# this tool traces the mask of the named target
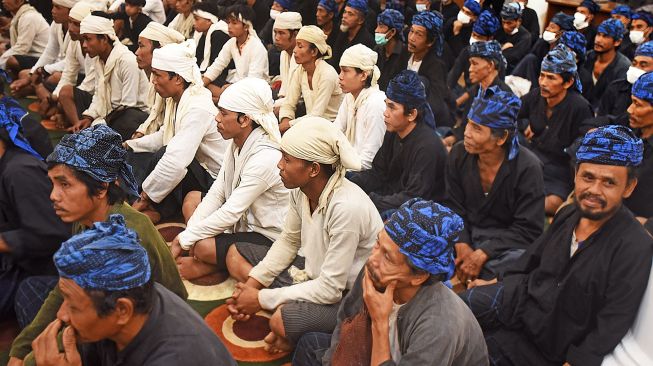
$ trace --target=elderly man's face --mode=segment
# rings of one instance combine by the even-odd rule
[[[313,62],[317,58],[318,50],[311,47],[313,45],[309,42],[301,39],[297,39],[295,47],[293,51],[293,55],[297,64],[301,65],[305,64],[309,62]]]
[[[71,279],[64,278],[60,278],[59,283],[59,287],[64,300],[57,314],[57,318],[74,329],[78,341],[85,343],[97,342],[115,335],[119,329],[116,312],[103,317],[99,316],[91,298],[84,290]]]
[[[138,66],[141,69],[149,69],[151,66],[152,58],[154,49],[152,41],[148,39],[143,37],[139,37],[138,42],[138,48],[135,52]]]
[[[424,26],[416,25],[412,25],[409,32],[408,37],[408,41],[407,48],[410,53],[419,53],[424,52],[433,45],[433,42],[429,42],[427,35],[427,30]]]
[[[390,238],[385,229],[382,229],[377,238],[377,240],[367,261],[365,267],[374,285],[377,290],[383,292],[388,285],[393,281],[397,281],[397,289],[403,288],[411,286],[411,280],[414,280],[415,275],[409,266],[406,260],[406,256],[399,251],[399,246]]]
[[[54,207],[55,212],[63,222],[69,223],[90,221],[89,219],[103,203],[107,201],[106,190],[102,190],[96,196],[90,196],[88,188],[75,174],[72,169],[63,164],[59,164],[48,170],[48,176],[53,185],[50,197]]]
[[[341,88],[344,93],[357,93],[361,91],[365,86],[366,81],[368,77],[368,72],[359,72],[354,67],[341,66],[340,69],[339,79],[339,83]]]
[[[599,54],[607,52],[617,47],[621,44],[621,40],[616,40],[611,36],[601,32],[600,32],[595,35],[594,51]]]
[[[475,84],[483,80],[488,77],[495,68],[493,63],[488,60],[481,57],[474,57],[469,57],[469,73],[470,81]]]
[[[502,148],[506,141],[507,136],[499,137],[494,136],[490,127],[484,126],[476,123],[470,120],[469,120],[465,127],[464,134],[464,149],[470,154],[480,154],[494,152]]]
[[[629,197],[637,184],[637,180],[635,179],[629,181],[627,168],[622,166],[618,166],[588,163],[581,163],[577,169],[575,177],[575,187],[574,191],[575,203],[579,209],[583,217],[596,221],[610,217],[620,206],[623,200]]]
[[[538,81],[539,81],[540,91],[541,96],[545,98],[552,98],[559,95],[564,92],[573,85],[574,81],[573,78],[566,82],[565,82],[560,74],[553,73],[544,71],[541,71]]]
[[[334,13],[328,11],[322,7],[318,5],[316,12],[316,22],[318,26],[322,27],[329,22],[332,22],[334,17]]]
[[[342,20],[341,22],[342,26],[346,27],[349,29],[357,28],[356,27],[363,24],[365,18],[363,14],[358,10],[348,6],[346,6],[342,16]]]
[[[629,117],[629,123],[631,128],[645,129],[649,129],[653,128],[653,105],[647,101],[636,97],[631,95],[631,104],[627,110]]]
[[[294,157],[282,150],[282,156],[277,166],[279,170],[280,177],[285,187],[289,189],[299,188],[305,186],[311,179],[317,175],[314,165],[318,165],[320,164],[310,163],[305,160]]]

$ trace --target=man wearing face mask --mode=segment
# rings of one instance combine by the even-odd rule
[[[374,48],[378,55],[377,66],[381,73],[378,83],[381,90],[385,90],[391,78],[399,72],[402,68],[400,61],[404,45],[402,34],[404,23],[404,17],[401,12],[393,9],[387,9],[377,16],[377,27],[375,31],[375,43],[378,45]]]
[[[275,0],[272,4],[269,13],[269,18],[264,27],[258,32],[258,36],[266,47],[267,47],[273,44],[273,29],[274,23],[279,14],[284,13],[282,12],[292,11],[294,7],[294,0]],[[278,52],[276,54],[278,57]]]
[[[638,11],[632,15],[628,40],[633,44],[635,48],[639,45],[649,40],[653,31],[653,16],[651,13],[644,11]]]
[[[497,32],[496,37],[497,41],[501,44],[501,48],[508,64],[506,72],[510,73],[517,64],[529,52],[531,45],[531,34],[522,25],[522,9],[518,3],[508,3],[503,6],[501,13],[501,20],[502,26]]]
[[[631,42],[629,33],[632,15],[633,15],[633,12],[629,6],[625,5],[617,5],[611,12],[611,18],[621,21],[624,26],[625,30],[624,37],[622,42],[618,49],[619,51],[627,57],[632,60],[637,45]]]
[[[528,7],[528,0],[518,0],[517,2],[520,6],[522,10],[522,17],[521,15],[522,22],[522,26],[530,33],[531,37],[531,46],[539,39],[540,30],[539,19],[537,13],[532,9]]]
[[[469,40],[471,36],[473,23],[477,20],[482,11],[481,5],[474,0],[466,0],[463,6],[455,19],[451,19],[444,25],[444,35],[453,53],[454,57],[457,57],[465,47],[469,46]]]
[[[600,11],[600,6],[592,0],[583,0],[581,4],[578,6],[574,15],[574,27],[586,37],[587,41],[587,50],[589,51],[593,49],[594,43],[594,39],[596,35],[596,28],[591,24],[595,14]]]
[[[455,19],[460,10],[460,8],[455,1],[451,0],[435,0],[430,4],[429,10],[437,10],[443,15],[445,23],[448,23],[451,19]]]

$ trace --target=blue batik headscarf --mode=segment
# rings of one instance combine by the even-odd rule
[[[500,14],[502,19],[509,20],[515,20],[519,19],[522,15],[523,10],[519,3],[518,2],[514,2],[512,3],[507,3],[503,5],[502,9]]]
[[[648,72],[648,73],[641,75],[633,85],[631,91],[631,95],[643,100],[644,100],[653,105],[653,72]]]
[[[653,57],[653,41],[647,41],[638,46],[634,54],[634,56],[642,56]]]
[[[38,159],[43,160],[42,156],[32,148],[28,140],[23,134],[21,120],[27,114],[17,103],[6,103],[6,99],[16,102],[5,96],[0,103],[0,128],[4,129],[7,133],[8,137],[15,146],[29,153]]]
[[[600,11],[600,6],[595,2],[591,0],[583,0],[579,6],[580,7],[584,7],[588,9],[591,14],[595,14]]]
[[[124,217],[118,214],[112,214],[107,222],[97,222],[90,228],[64,242],[53,258],[60,277],[70,279],[85,290],[121,291],[142,286],[148,282],[151,276],[151,270],[147,252],[140,244],[136,232],[126,227]]]
[[[412,17],[412,24],[415,25],[425,27],[428,32],[432,35],[435,41],[432,47],[437,56],[441,56],[443,51],[444,39],[442,27],[443,27],[443,19],[442,14],[436,11],[422,11],[424,12],[419,12]]]
[[[454,246],[460,233],[464,227],[464,223],[461,217],[448,208],[437,203],[419,198],[414,198],[401,205],[385,224],[385,230],[394,243],[399,246],[399,251],[406,256],[417,267],[433,275],[445,275],[446,280],[452,277],[455,269],[454,258],[455,251]]]
[[[638,19],[646,22],[648,26],[652,26],[653,24],[653,14],[650,13],[646,11],[638,11],[632,15],[631,19],[634,20]]]
[[[633,132],[628,127],[617,125],[606,125],[590,131],[583,138],[580,146],[576,154],[576,159],[578,163],[588,162],[589,163],[619,166],[632,166],[634,167],[639,166],[643,158],[643,143],[641,139],[635,136]]]
[[[97,181],[111,183],[121,178],[122,182],[121,186],[129,195],[138,196],[137,188],[131,166],[126,161],[127,151],[123,148],[121,136],[108,126],[100,124],[84,129],[77,133],[65,135],[47,158],[48,163],[65,164],[77,170],[87,173]]]
[[[395,102],[402,104],[406,110],[422,108],[424,113],[423,118],[425,124],[434,129],[436,127],[434,115],[430,106],[426,99],[426,91],[424,85],[417,73],[411,70],[403,70],[396,75],[389,83],[386,92],[387,98]]]
[[[560,12],[556,14],[551,18],[551,22],[559,26],[562,30],[567,31],[574,30],[575,28],[573,24],[574,18],[574,17],[564,13]]]
[[[558,43],[562,44],[570,48],[576,55],[578,59],[578,64],[584,63],[586,56],[586,40],[585,36],[581,33],[577,31],[565,31],[561,36]]]
[[[492,86],[485,91],[482,95],[478,95],[473,101],[470,109],[467,118],[475,123],[495,129],[506,129],[512,132],[513,137],[510,143],[508,160],[512,160],[519,154],[519,146],[517,132],[517,116],[521,106],[521,101],[517,96],[512,93],[503,91],[497,86]]]
[[[619,15],[624,16],[630,19],[632,16],[632,9],[627,5],[618,5],[611,11],[611,15]]]
[[[276,2],[282,7],[287,10],[292,10],[293,8],[294,3],[293,0],[274,0],[274,2]]]
[[[346,4],[346,6],[353,8],[360,11],[364,14],[367,14],[368,11],[367,0],[348,0]]]
[[[574,78],[574,88],[580,93],[582,93],[582,87],[577,70],[577,66],[573,51],[563,44],[558,43],[544,58],[541,65],[541,70],[543,71],[557,74],[568,73],[572,74]]]
[[[473,32],[483,36],[493,36],[499,28],[500,24],[499,20],[494,16],[492,12],[485,10],[481,14],[478,18],[473,25]]]
[[[597,29],[597,33],[602,33],[613,38],[615,40],[622,40],[625,29],[622,22],[616,19],[609,18],[605,20],[601,23]]]
[[[318,6],[323,8],[329,13],[333,13],[337,12],[338,9],[335,0],[320,0],[318,4]]]
[[[479,57],[483,58],[488,59],[494,62],[497,67],[497,70],[500,70],[506,67],[507,63],[505,58],[502,53],[501,46],[495,39],[491,41],[481,41],[473,43],[469,46],[469,57]]]
[[[480,3],[475,0],[466,0],[463,6],[469,10],[475,15],[477,16],[481,13],[482,9]]]
[[[391,9],[386,9],[377,16],[377,23],[385,25],[396,30],[398,34],[401,34],[404,24],[404,17],[402,13],[397,10]]]

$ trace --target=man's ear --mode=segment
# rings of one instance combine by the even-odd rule
[[[135,306],[133,300],[126,298],[120,298],[116,301],[116,305],[113,313],[116,318],[117,324],[123,326],[125,325],[133,318],[135,310]]]
[[[310,168],[309,176],[312,178],[316,177],[320,174],[321,170],[321,166],[320,164],[316,162],[312,162]]]

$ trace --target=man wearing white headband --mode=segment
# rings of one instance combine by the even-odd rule
[[[220,51],[230,38],[228,31],[228,26],[226,22],[218,18],[218,8],[214,3],[203,1],[193,5],[194,29],[194,39],[197,45],[196,53],[197,63],[201,72],[205,72],[209,65],[213,63]],[[223,73],[226,78],[226,72]]]
[[[286,187],[291,189],[290,203],[281,235],[270,247],[246,243],[238,243],[230,247],[227,256],[227,266],[232,277],[239,281],[231,299],[227,300],[229,310],[235,319],[243,320],[262,309],[274,312],[270,320],[271,333],[265,338],[269,352],[290,350],[305,332],[321,331],[331,334],[336,324],[338,307],[345,290],[351,289],[383,226],[381,219],[372,202],[363,191],[344,177],[347,169],[360,169],[360,159],[344,135],[328,120],[318,117],[306,117],[285,133],[281,141],[282,157],[278,164],[281,179]]]
[[[106,123],[122,136],[123,140],[130,138],[136,129],[148,117],[146,99],[148,84],[147,77],[143,71],[138,68],[135,55],[126,48],[118,39],[113,28],[113,21],[104,17],[89,15],[80,22],[80,31],[83,41],[83,47],[91,57],[95,57],[96,91],[90,105],[82,114],[82,118],[68,130],[76,132],[93,124]]]
[[[147,172],[142,175],[136,174],[137,180],[143,184],[140,198],[133,207],[146,214],[156,223],[162,218],[169,218],[179,213],[182,206],[183,196],[192,191],[207,192],[219,171],[227,144],[220,135],[213,120],[217,112],[216,108],[212,102],[210,92],[202,86],[201,76],[194,57],[195,45],[192,39],[179,44],[170,44],[154,50],[152,61],[153,83],[158,94],[163,98],[171,98],[173,102],[171,108],[165,108],[164,120],[172,120],[171,124],[164,123],[157,132],[133,140],[125,141],[124,146],[138,154],[132,154],[132,164]]]
[[[174,3],[175,5],[175,10],[177,11],[177,15],[167,26],[179,32],[187,39],[193,37],[193,32],[194,18],[192,15],[192,5],[197,1],[193,0],[178,0]]]
[[[20,70],[29,69],[36,63],[43,52],[48,42],[49,33],[48,30],[48,24],[41,14],[25,0],[11,0],[7,1],[3,1],[4,9],[13,15],[9,27],[10,43],[5,47],[6,51],[0,56],[0,68],[9,71],[17,75]]]
[[[224,46],[213,63],[207,69],[203,75],[203,82],[212,92],[214,100],[218,100],[224,89],[230,84],[238,81],[247,77],[256,77],[268,81],[268,62],[267,51],[254,30],[252,23],[254,16],[253,10],[245,4],[236,4],[227,9],[228,32],[231,37]],[[235,70],[230,70],[225,83],[221,83],[218,78],[233,60]]]
[[[345,94],[344,99],[334,123],[346,136],[361,158],[361,166],[363,170],[371,168],[373,159],[382,144],[386,129],[383,114],[385,110],[385,93],[380,91],[377,83],[380,76],[380,71],[376,65],[378,53],[361,44],[357,44],[344,51],[339,63],[341,72],[339,76],[340,86]]]
[[[164,6],[163,1],[159,0],[145,0],[145,4],[142,8],[142,13],[149,17],[152,20],[160,24],[164,23],[166,19],[166,15]],[[125,0],[115,0],[109,8],[109,12],[115,12],[119,10],[121,6],[125,3]]]
[[[274,46],[280,50],[279,71],[279,80],[281,84],[278,94],[280,99],[274,105],[280,105],[286,93],[287,83],[289,82],[290,76],[298,66],[293,56],[293,52],[296,44],[296,37],[302,25],[302,18],[300,14],[296,12],[283,12],[276,16],[273,29]]]
[[[246,242],[269,247],[279,237],[287,211],[289,193],[281,181],[277,164],[282,157],[279,148],[280,136],[277,120],[272,110],[273,103],[271,89],[265,81],[257,78],[247,78],[235,83],[222,94],[218,107],[219,111],[216,117],[218,130],[225,140],[230,141],[222,167],[208,194],[202,199],[201,192],[191,192],[184,200],[184,215],[187,220],[187,228],[172,242],[172,252],[177,261],[181,276],[188,281],[217,271],[226,274],[226,252],[235,242]],[[192,249],[194,256],[180,257],[181,251]]]

